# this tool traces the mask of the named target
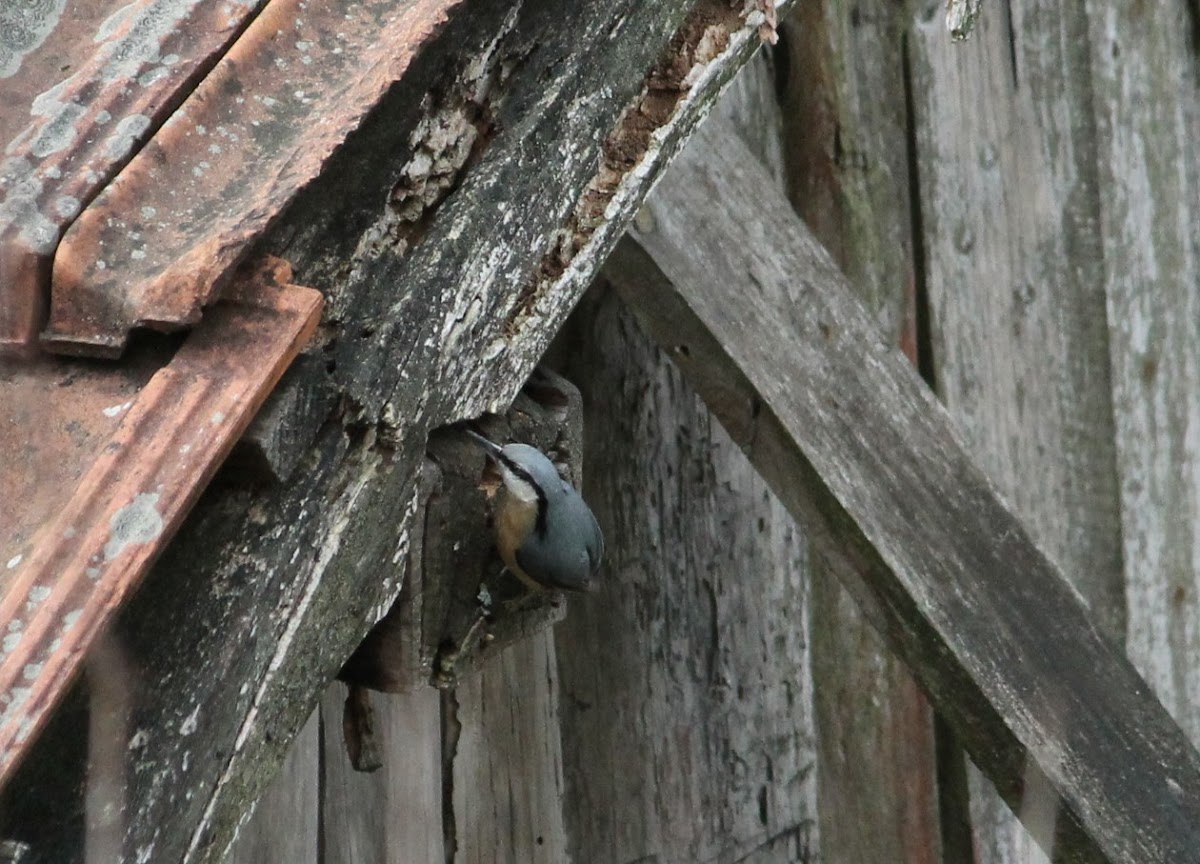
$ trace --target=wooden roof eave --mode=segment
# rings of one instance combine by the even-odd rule
[[[322,342],[336,383],[351,399],[338,424],[312,417],[306,470],[291,482],[227,501],[218,495],[187,523],[148,584],[120,614],[118,628],[140,652],[139,720],[157,733],[139,741],[136,772],[127,773],[127,845],[166,856],[210,861],[219,855],[324,684],[400,589],[395,565],[407,544],[409,496],[429,428],[508,403],[652,184],[722,86],[759,43],[759,33],[724,2],[677,3],[571,4],[572,15],[554,14],[553,4],[461,3],[392,76],[366,74],[375,103],[354,106],[348,95],[319,118],[311,140],[302,134],[260,173],[224,169],[251,187],[228,220],[192,210],[221,240],[213,245],[181,243],[157,260],[182,278],[183,298],[169,314],[128,312],[146,297],[158,304],[171,282],[139,275],[120,308],[90,305],[100,239],[142,262],[152,249],[104,234],[108,217],[118,218],[141,199],[130,191],[161,173],[140,173],[139,157],[92,204],[105,218],[84,217],[69,230],[56,271],[47,346],[113,353],[132,323],[171,328],[193,322],[230,281],[239,263],[267,251],[285,256],[305,283],[319,285],[333,300]],[[204,81],[159,143],[177,141],[179,152],[150,145],[160,165],[186,153],[204,125],[187,106],[205,90]],[[35,748],[11,788],[27,789],[71,776],[54,758],[42,759]],[[462,121],[475,129],[444,147],[446,125]],[[238,92],[216,66],[217,96]],[[175,268],[207,267],[208,282]],[[335,117],[350,118],[336,134],[325,124]],[[97,336],[96,321],[118,325]]]

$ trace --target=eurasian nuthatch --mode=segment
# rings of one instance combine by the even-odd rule
[[[592,590],[592,579],[603,557],[603,536],[594,515],[577,490],[560,476],[551,460],[539,450],[527,444],[513,443],[501,446],[469,429],[468,433],[486,452],[498,468],[503,483],[494,503],[494,525],[497,548],[507,568],[523,581],[535,588],[551,587],[572,590]]]

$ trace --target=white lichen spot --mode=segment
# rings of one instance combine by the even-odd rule
[[[65,195],[61,195],[56,200],[55,204],[56,212],[65,219],[72,219],[79,211],[80,207],[80,203],[79,199],[73,196]]]
[[[44,105],[54,105],[46,114],[37,115],[48,118],[30,147],[30,153],[38,159],[66,149],[74,143],[77,137],[76,123],[82,118],[86,111],[85,107],[77,103],[59,103],[49,99]],[[38,114],[40,98],[34,102],[34,114]]]
[[[130,738],[127,746],[127,750],[134,751],[144,748],[148,743],[150,738],[148,731],[140,727]]]
[[[274,108],[279,104],[277,100],[269,96],[257,96],[256,99],[267,108]]]
[[[5,568],[10,570],[16,568],[20,564],[23,559],[23,554],[17,554],[8,560]]]
[[[30,717],[26,717],[20,724],[15,739],[15,743],[20,744],[27,740],[34,728],[34,720]]]
[[[213,424],[218,424],[222,422],[227,418],[224,412],[217,411],[211,416],[210,421]]]
[[[145,259],[146,255],[144,248],[138,248],[130,252],[130,257],[134,260],[141,260]]]
[[[63,621],[62,632],[65,633],[72,629],[82,616],[83,612],[82,608],[71,612],[64,616]]]
[[[149,87],[171,74],[168,69],[161,66],[157,66],[139,76],[137,80],[139,84],[144,87]]]
[[[96,268],[99,270],[103,270],[107,269],[107,262],[101,258],[96,261]]]
[[[161,535],[164,525],[162,517],[157,508],[160,497],[159,492],[137,494],[132,501],[113,514],[109,524],[110,537],[104,549],[104,561],[111,561],[119,555],[130,545],[142,544],[154,541]]]
[[[90,579],[94,581],[101,575],[102,571],[99,567],[87,567],[84,574]]]
[[[146,846],[138,847],[136,855],[137,855],[136,860],[137,864],[148,864],[152,859],[155,844],[153,842]]]
[[[137,141],[144,135],[151,125],[151,120],[149,116],[142,114],[133,114],[125,117],[119,121],[114,130],[108,146],[108,156],[113,159],[122,159],[133,150]]]
[[[16,648],[20,641],[23,634],[19,632],[11,633],[4,637],[2,644],[2,649],[4,654],[10,653]]]
[[[180,727],[179,731],[182,736],[190,736],[195,732],[198,726],[198,715],[201,707],[198,703],[189,716],[185,718]]]
[[[35,585],[30,590],[28,594],[28,603],[33,606],[39,605],[51,596],[51,591],[50,586],[40,585]]]
[[[172,53],[163,57],[160,62],[166,66],[172,66],[177,64],[180,60],[180,55]]]
[[[136,9],[135,4],[130,3],[120,7],[101,23],[94,38],[94,43],[101,43],[112,38]]]
[[[46,177],[50,179],[61,179],[62,175],[61,167],[53,165],[46,168],[44,172]]]
[[[179,449],[180,454],[186,454],[190,452],[192,448],[192,444],[183,444]]]
[[[14,632],[22,630],[24,625],[22,619],[12,619],[8,624],[7,628],[10,632]]]
[[[107,407],[101,410],[106,417],[112,418],[117,416],[128,409],[132,404],[132,400],[124,403]]]
[[[312,43],[309,41],[302,40],[296,42],[295,46],[299,51],[303,53],[307,52],[311,49]]]
[[[68,526],[63,532],[63,539],[70,539],[74,538],[78,534],[77,529],[73,526]]]
[[[209,145],[208,150],[209,154],[218,155],[223,152],[221,145],[214,143]]]
[[[36,680],[43,668],[44,664],[42,663],[31,663],[24,666],[22,673],[24,679],[30,681]]]
[[[156,208],[149,206],[143,206],[140,211],[143,218],[147,220],[153,219],[157,214]]]

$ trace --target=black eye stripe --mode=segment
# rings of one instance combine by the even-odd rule
[[[536,517],[535,530],[540,536],[544,536],[547,527],[546,522],[547,501],[545,493],[541,487],[534,479],[531,474],[502,452],[496,455],[502,463],[515,475],[527,483],[535,492],[537,499],[538,512]]]

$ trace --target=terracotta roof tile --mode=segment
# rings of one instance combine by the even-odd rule
[[[189,93],[244,26],[259,3],[214,3],[206,0],[143,0],[123,5],[113,1],[73,5],[71,14],[64,15],[61,1],[48,17],[42,5],[33,6],[42,16],[26,19],[19,4],[0,13],[11,29],[0,27],[0,141],[5,145],[5,157],[0,161],[0,351],[29,346],[45,312],[45,294],[49,290],[50,259],[66,227]],[[88,7],[76,15],[74,5]]]

